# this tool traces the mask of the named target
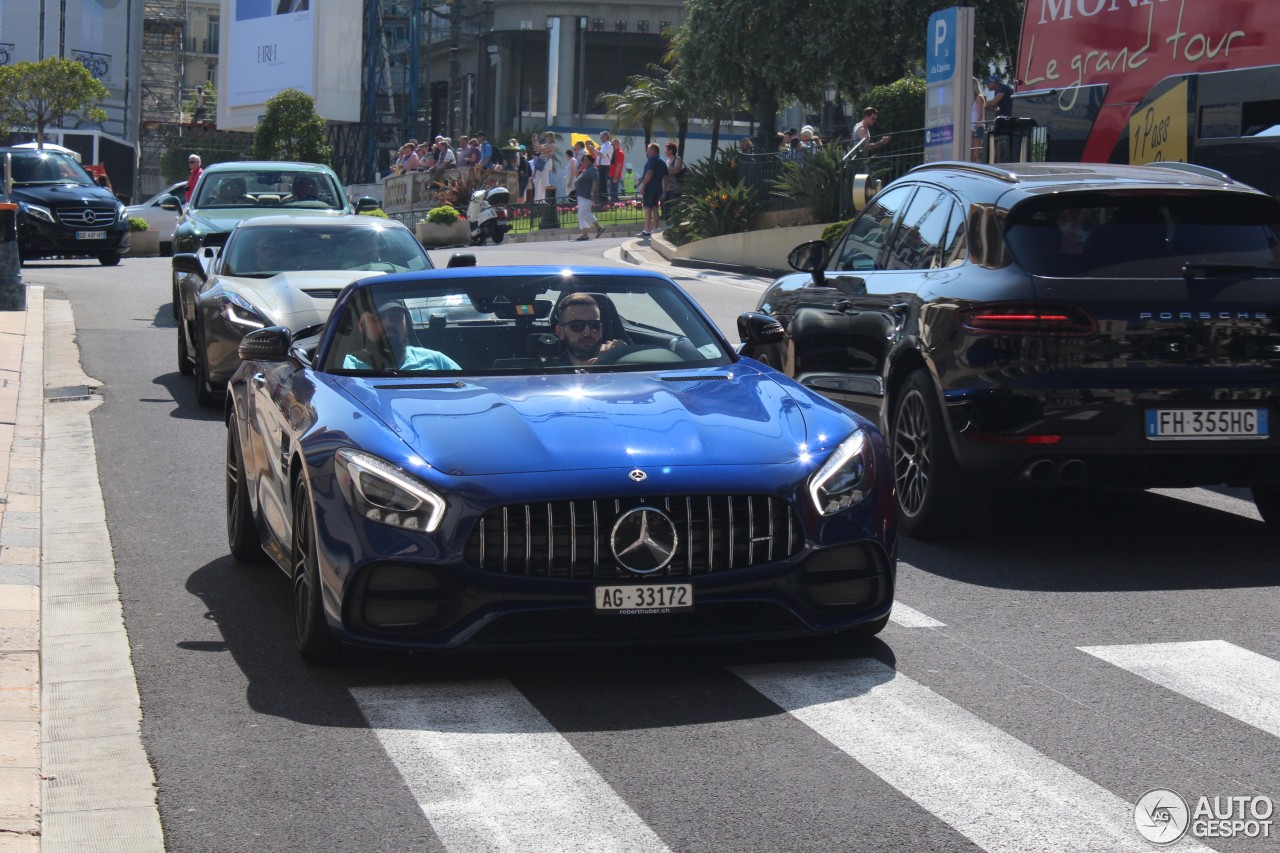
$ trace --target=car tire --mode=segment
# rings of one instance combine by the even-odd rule
[[[177,327],[177,361],[179,373],[186,376],[191,376],[195,372],[186,338],[186,329],[184,324],[180,322]]]
[[[967,515],[963,506],[958,467],[953,457],[936,391],[927,371],[920,369],[912,373],[899,391],[894,404],[891,428],[891,452],[898,518],[904,532],[916,539],[939,539],[955,536],[963,526]]]
[[[120,262],[121,256],[113,251],[98,255],[98,260],[101,265],[106,266],[117,266]]]
[[[853,628],[846,632],[846,635],[852,638],[870,638],[879,634],[887,626],[890,617],[888,614],[878,619]]]
[[[180,294],[177,273],[171,273],[172,285],[172,293],[171,306],[172,314],[175,320],[181,321],[180,300]]]
[[[1252,486],[1251,491],[1255,505],[1264,522],[1273,529],[1280,529],[1280,487],[1272,486]]]
[[[328,625],[324,613],[316,552],[315,527],[309,490],[305,482],[300,478],[293,491],[293,528],[291,538],[291,560],[293,584],[293,606],[295,639],[298,652],[309,663],[322,665],[336,663],[341,657],[342,647]]]
[[[226,500],[227,534],[229,550],[234,558],[244,563],[261,563],[266,561],[267,555],[263,549],[250,504],[243,456],[234,415],[227,430],[226,479]]]
[[[208,377],[205,348],[198,332],[194,336],[195,340],[194,367],[194,376],[196,387],[196,398],[199,405],[211,408],[220,402],[213,390]]]

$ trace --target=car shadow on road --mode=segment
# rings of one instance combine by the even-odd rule
[[[1274,585],[1276,534],[1259,520],[1149,491],[1063,490],[1038,492],[1012,491],[995,496],[980,526],[964,538],[943,542],[922,542],[904,537],[900,543],[900,559],[926,572],[966,583],[1000,588],[1048,591],[1129,591],[1268,587]]]
[[[274,564],[248,565],[227,556],[206,564],[187,577],[186,590],[200,598],[222,635],[222,643],[206,640],[178,642],[183,651],[202,654],[229,652],[245,676],[247,703],[256,712],[323,727],[368,727],[348,689],[355,687],[426,684],[455,685],[499,679],[509,681],[539,704],[561,705],[567,696],[594,695],[611,708],[632,709],[602,716],[599,730],[695,724],[776,715],[780,710],[731,674],[728,667],[873,659],[892,669],[896,662],[892,649],[878,639],[820,638],[782,641],[514,651],[413,652],[349,649],[342,664],[329,667],[306,664],[294,648],[290,583]],[[661,715],[635,710],[652,703],[655,696],[692,697],[669,702]]]
[[[169,394],[175,407],[170,413],[171,418],[200,421],[222,421],[224,414],[220,408],[203,406],[197,402],[195,384],[193,379],[176,371],[155,377],[154,384],[164,388]],[[150,398],[139,402],[169,402],[156,398]]]

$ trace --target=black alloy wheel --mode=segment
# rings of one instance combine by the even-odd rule
[[[959,470],[952,456],[945,431],[946,427],[929,374],[923,370],[917,370],[907,379],[898,396],[891,428],[893,465],[898,515],[905,532],[917,539],[935,539],[955,535],[963,525],[966,515],[960,492]]]
[[[197,328],[196,333],[193,337],[195,346],[194,373],[196,388],[196,397],[199,405],[209,407],[217,405],[220,401],[213,391],[209,380],[206,362],[206,349]]]
[[[192,376],[196,368],[192,362],[189,349],[186,338],[186,328],[184,323],[180,321],[176,329],[177,335],[177,360],[179,373],[186,376]]]
[[[308,662],[314,664],[332,664],[340,659],[342,648],[326,622],[323,607],[316,552],[315,529],[309,489],[300,478],[293,491],[293,521],[291,557],[295,638],[299,654]]]
[[[251,563],[261,563],[267,560],[253,516],[249,499],[245,468],[234,414],[227,430],[226,471],[226,510],[228,546],[233,557],[242,562]]]
[[[103,253],[98,256],[99,263],[104,266],[117,266],[120,262],[120,256],[113,251]]]

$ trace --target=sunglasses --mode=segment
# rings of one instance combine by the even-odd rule
[[[600,332],[602,329],[602,321],[598,320],[574,320],[562,324],[572,332],[576,334],[582,333],[587,328],[594,332]]]

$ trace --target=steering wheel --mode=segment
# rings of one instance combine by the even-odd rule
[[[666,347],[653,345],[625,345],[612,348],[602,353],[594,360],[593,365],[598,366],[603,365],[653,363],[670,363],[684,361],[681,357]]]

